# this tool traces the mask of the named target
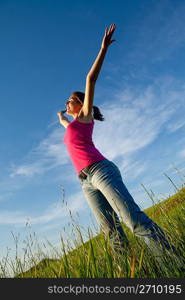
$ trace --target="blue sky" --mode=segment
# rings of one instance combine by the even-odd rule
[[[20,253],[22,243],[29,230],[36,233],[41,244],[47,238],[56,248],[60,241],[60,233],[66,237],[71,234],[72,221],[70,215],[70,211],[76,222],[85,229],[93,224],[96,232],[98,226],[82,193],[80,184],[63,142],[65,127],[58,125],[56,112],[64,108],[64,102],[74,90],[85,90],[85,78],[100,48],[105,28],[113,22],[118,26],[114,34],[116,42],[111,45],[107,54],[96,85],[94,104],[98,106],[105,118],[104,122],[95,121],[93,140],[96,146],[107,158],[117,164],[122,174],[124,182],[140,207],[145,208],[153,204],[141,185],[154,192],[156,202],[174,193],[174,188],[164,174],[168,174],[180,187],[184,179],[185,169],[185,118],[185,56],[185,1],[150,1],[146,0],[104,1],[4,1],[0,0],[0,99],[1,103],[0,132],[1,139],[0,156],[0,210],[1,256],[5,255],[9,247],[14,254],[15,245],[11,232],[20,236]],[[180,170],[180,176],[175,169]]]

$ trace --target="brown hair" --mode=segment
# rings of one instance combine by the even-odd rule
[[[94,119],[101,121],[104,121],[104,118],[100,111],[100,110],[97,106],[93,106],[93,115]],[[76,91],[71,94],[75,96],[83,103],[84,102],[85,94],[85,93],[78,91]]]

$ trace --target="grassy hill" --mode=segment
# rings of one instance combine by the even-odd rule
[[[121,277],[130,278],[153,278],[166,277],[170,278],[175,277],[184,277],[185,274],[177,269],[177,265],[174,258],[166,254],[163,258],[163,262],[159,265],[153,255],[142,240],[136,237],[123,225],[124,230],[125,230],[130,241],[130,249],[123,252],[122,254],[116,253],[111,249],[109,241],[105,239],[104,235],[101,233],[94,237],[90,237],[88,241],[84,243],[82,236],[81,237],[80,246],[73,250],[69,251],[67,245],[62,244],[63,256],[58,259],[52,259],[46,258],[36,264],[27,271],[19,273],[15,277],[23,278],[27,277],[38,278],[59,278],[117,278]],[[176,247],[179,252],[179,257],[185,257],[185,213],[185,188],[181,188],[176,194],[161,202],[145,210],[146,214],[148,215],[158,224],[164,229],[168,236],[169,241]]]

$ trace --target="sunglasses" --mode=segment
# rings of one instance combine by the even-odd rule
[[[65,104],[66,105],[71,102],[76,102],[77,103],[78,102],[82,104],[83,104],[78,98],[78,100],[72,98],[68,100],[67,100]]]

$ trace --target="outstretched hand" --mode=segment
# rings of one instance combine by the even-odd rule
[[[116,25],[115,24],[111,24],[108,29],[108,27],[106,27],[105,32],[103,39],[101,48],[106,49],[108,48],[110,44],[111,44],[115,41],[116,41],[115,39],[111,40],[113,34],[116,28]]]
[[[64,111],[57,112],[57,114],[59,118],[59,119],[65,116],[63,115],[66,111],[67,110],[62,110]]]

